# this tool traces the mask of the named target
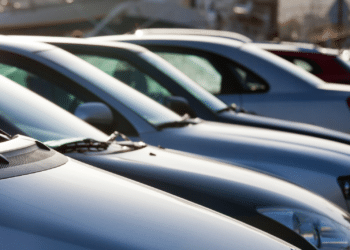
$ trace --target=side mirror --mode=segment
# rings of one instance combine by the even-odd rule
[[[177,96],[169,96],[171,97],[166,97],[164,102],[165,106],[182,116],[186,114],[193,118],[197,117],[196,113],[195,112],[190,106],[188,102],[185,98]]]
[[[113,114],[111,110],[108,106],[103,103],[97,102],[87,102],[89,103],[84,103],[78,106],[75,111],[74,114],[75,115],[83,120],[96,127],[102,130],[107,127],[111,126],[113,123]]]

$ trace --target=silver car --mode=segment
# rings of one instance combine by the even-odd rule
[[[271,53],[259,48],[252,43],[245,43],[229,39],[205,36],[145,35],[125,35],[121,36],[110,36],[90,38],[101,41],[122,41],[137,44],[145,47],[161,56],[210,92],[228,104],[234,103],[247,110],[263,116],[312,124],[344,132],[350,134],[350,87],[339,84],[327,84],[322,80],[287,61]]]

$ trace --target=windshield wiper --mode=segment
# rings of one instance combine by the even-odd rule
[[[10,139],[13,137],[1,129],[0,130],[0,140],[1,142],[10,140]]]
[[[110,145],[110,144],[106,142],[102,142],[91,139],[83,139],[81,140],[71,141],[60,145],[59,141],[50,142],[46,142],[45,144],[50,147],[63,154],[68,153],[76,152],[80,153],[89,152],[98,152],[106,150]]]
[[[134,142],[130,140],[127,136],[116,131],[110,135],[107,141],[99,141],[92,139],[87,138],[83,139],[74,138],[69,140],[57,141],[46,142],[45,144],[50,147],[63,154],[68,153],[76,152],[80,153],[89,152],[99,152],[107,150],[109,146],[115,143],[116,145],[129,147],[131,149],[137,149],[142,148],[148,145],[141,141],[139,142]],[[115,141],[120,136],[125,141]]]
[[[115,131],[110,135],[108,140],[105,142],[110,144],[114,142],[122,146],[126,146],[131,147],[135,149],[137,149],[142,148],[147,146],[147,144],[142,141],[136,142],[134,142],[131,140],[125,135],[117,131]],[[116,139],[120,136],[124,141],[116,141]]]
[[[233,104],[230,105],[223,109],[217,111],[218,114],[221,113],[228,111],[233,111],[237,113],[256,114],[254,112],[250,112],[246,110],[245,109],[240,107],[233,103]]]
[[[164,129],[165,128],[179,127],[183,127],[187,126],[191,124],[195,124],[199,123],[200,119],[191,119],[189,115],[187,114],[186,114],[180,119],[182,120],[172,122],[164,123],[157,126],[157,129],[160,130]]]

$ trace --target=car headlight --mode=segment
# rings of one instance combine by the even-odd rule
[[[318,214],[296,209],[280,208],[258,208],[258,212],[280,223],[294,231],[303,237],[318,249],[350,249],[350,233],[349,229],[329,218]]]

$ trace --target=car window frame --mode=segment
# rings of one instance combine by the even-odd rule
[[[118,56],[115,56],[116,52],[111,54],[108,50],[108,47],[98,46],[93,46],[93,49],[89,51],[90,50],[80,48],[80,46],[65,44],[58,44],[52,43],[64,49],[80,58],[79,54],[80,55],[87,55],[96,56],[96,55],[114,60],[120,60],[125,62],[133,67],[140,72],[149,77],[155,81],[162,87],[169,92],[172,96],[176,96],[173,90],[173,84],[164,86],[163,82],[164,80],[168,81],[171,79],[164,79],[163,72],[154,72],[153,65],[149,65],[141,60],[138,56],[133,53],[143,53],[141,52],[136,52],[132,53],[123,49],[113,48],[118,50]],[[151,97],[145,94],[146,96]],[[153,74],[158,73],[160,74]]]
[[[315,75],[322,74],[323,72],[322,68],[312,59],[300,56],[296,56],[284,55],[277,54],[277,55],[290,62],[294,64],[293,60],[296,59],[304,61],[311,65],[313,68],[313,70],[309,72]]]
[[[261,94],[269,92],[270,86],[267,81],[266,81],[255,73],[248,69],[244,66],[232,60],[221,55],[199,49],[189,48],[184,48],[184,47],[169,45],[171,46],[163,45],[158,45],[140,44],[148,49],[153,52],[157,54],[157,52],[172,53],[186,54],[190,54],[195,55],[207,59],[222,76],[223,82],[222,82],[220,94],[216,94],[215,96],[223,95],[257,94]],[[262,84],[266,86],[265,91],[248,91],[240,84],[238,79],[229,67],[230,65],[239,67],[259,80]],[[233,93],[226,90],[230,88],[229,84],[229,80],[232,76],[235,80],[231,81],[234,88],[238,90]],[[227,89],[223,92],[221,91],[223,88]]]
[[[198,116],[203,117],[207,119],[214,119],[216,112],[212,110],[204,103],[200,101],[187,90],[182,85],[177,83],[175,79],[174,79],[165,72],[164,72],[155,65],[147,61],[141,54],[155,54],[147,50],[143,51],[130,51],[127,49],[115,47],[111,48],[103,46],[99,46],[88,44],[73,44],[53,42],[52,44],[61,48],[79,57],[78,54],[90,55],[94,55],[98,54],[104,57],[113,59],[117,58],[125,61],[136,68],[141,72],[151,77],[155,80],[173,96],[179,96],[183,97],[188,100],[191,106],[195,111]],[[110,51],[112,48],[113,52],[112,54]]]
[[[138,132],[130,122],[121,114],[114,109],[107,103],[97,96],[93,94],[89,91],[64,75],[39,62],[24,56],[13,53],[6,51],[0,51],[0,63],[10,65],[22,69],[45,79],[47,79],[59,87],[69,92],[74,93],[79,92],[79,95],[87,96],[88,102],[99,102],[103,103],[109,107],[113,114],[113,127],[106,130],[105,133],[109,134],[117,130],[122,133],[126,134],[130,136],[139,136]],[[120,124],[122,124],[122,129],[120,129]],[[68,110],[65,111],[69,112]]]

